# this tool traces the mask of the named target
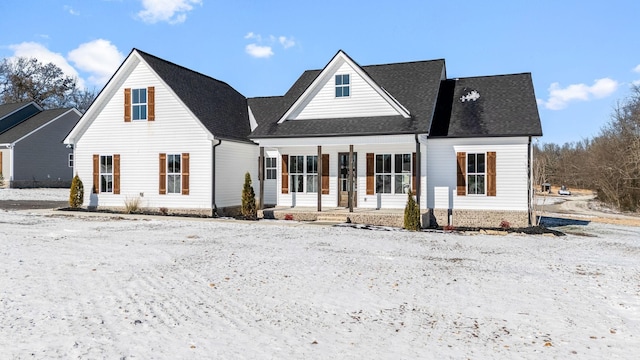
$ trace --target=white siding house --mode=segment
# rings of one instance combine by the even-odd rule
[[[511,226],[527,226],[530,222],[530,137],[542,135],[530,74],[521,74],[447,80],[443,59],[362,67],[340,50],[323,69],[306,71],[283,97],[249,98],[249,106],[257,125],[250,137],[269,153],[277,154],[277,207],[301,207],[327,209],[344,207],[374,210],[401,209],[406,206],[408,191],[416,195],[424,220],[422,225],[495,226],[507,221]],[[345,199],[349,174],[346,157],[350,152],[355,159],[350,173],[353,179],[350,204]],[[321,153],[323,166],[317,165]]]
[[[104,208],[121,208],[133,201],[138,201],[141,207],[155,210],[209,214],[216,211],[230,211],[240,205],[245,172],[249,171],[253,177],[257,176],[255,165],[258,147],[245,139],[250,130],[246,113],[229,114],[225,108],[246,106],[246,99],[226,84],[134,49],[97,98],[64,142],[74,147],[75,170],[85,184],[85,206]]]

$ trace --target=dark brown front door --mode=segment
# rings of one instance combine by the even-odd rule
[[[338,171],[338,182],[339,180],[338,189],[338,207],[349,207],[349,170],[348,166],[349,158],[349,153],[338,153],[339,160],[338,163],[339,168]],[[356,207],[357,205],[356,201],[357,197],[357,186],[356,182],[357,176],[357,153],[354,152],[352,162],[352,179],[353,193],[352,197],[353,201],[353,206]]]

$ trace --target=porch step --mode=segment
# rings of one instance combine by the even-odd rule
[[[319,215],[316,220],[318,222],[329,222],[342,223],[346,223],[348,219],[347,215],[333,214],[329,215]]]

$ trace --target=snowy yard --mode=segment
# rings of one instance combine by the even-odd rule
[[[569,235],[562,237],[513,235],[501,236],[364,230],[280,221],[243,222],[239,221],[142,217],[137,218],[57,212],[0,210],[0,351],[2,359],[151,359],[418,359],[492,359],[497,358],[636,359],[640,348],[640,228],[590,223],[579,230],[588,236]]]

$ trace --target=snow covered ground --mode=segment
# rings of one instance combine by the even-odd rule
[[[640,348],[640,228],[601,224],[571,225],[585,235],[561,237],[513,235],[499,236],[425,232],[377,231],[280,221],[246,221],[117,216],[47,211],[0,211],[0,358],[7,359],[246,359],[493,359],[498,358],[635,359]]]

